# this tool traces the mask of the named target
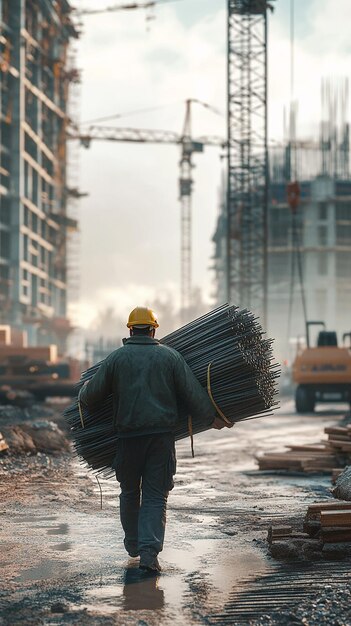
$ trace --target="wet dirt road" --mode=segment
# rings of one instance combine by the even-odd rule
[[[281,564],[268,557],[265,539],[269,522],[303,515],[309,502],[329,496],[330,479],[322,476],[280,476],[256,471],[254,455],[260,451],[282,449],[285,443],[304,443],[318,441],[323,435],[323,428],[336,422],[344,415],[346,406],[337,411],[331,407],[321,407],[315,415],[302,418],[295,415],[292,402],[284,401],[277,416],[241,423],[229,431],[210,431],[195,438],[195,459],[191,458],[189,441],[178,443],[178,467],[175,490],[170,494],[165,548],[161,556],[163,572],[160,578],[149,577],[139,571],[136,561],[129,559],[123,549],[122,534],[118,519],[118,485],[113,481],[102,481],[103,507],[100,511],[100,493],[96,481],[70,457],[24,459],[11,474],[0,468],[1,484],[1,553],[0,625],[5,626],[34,624],[123,625],[151,626],[201,624],[249,624],[252,619],[270,611],[272,603],[255,604],[248,594],[278,577],[295,575],[291,565]],[[319,563],[320,579],[325,585],[325,576],[330,577],[334,565]],[[295,566],[296,576],[309,576],[309,564]],[[306,586],[306,582],[301,587],[301,597],[306,597]],[[292,600],[284,598],[282,607]]]

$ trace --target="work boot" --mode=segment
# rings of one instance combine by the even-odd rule
[[[131,542],[124,539],[124,545],[126,550],[130,557],[134,558],[139,556],[139,552],[138,548],[137,543]]]
[[[154,573],[160,573],[161,571],[161,567],[158,560],[157,556],[148,553],[144,553],[140,555],[140,561],[139,568],[146,571]]]
[[[139,557],[139,552],[136,550],[127,550],[128,554],[131,558],[135,558]]]

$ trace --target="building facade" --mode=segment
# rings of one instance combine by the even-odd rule
[[[0,268],[0,322],[26,329],[31,343],[56,343],[63,349],[70,327],[67,317],[67,230],[76,227],[76,222],[69,218],[67,208],[69,193],[67,178],[67,128],[69,121],[68,108],[70,85],[78,79],[76,70],[69,66],[68,56],[70,43],[78,34],[71,19],[71,8],[67,0],[0,0]]]
[[[350,278],[351,268],[351,181],[334,179],[322,174],[312,180],[301,183],[301,200],[297,215],[293,216],[286,200],[286,186],[282,184],[271,184],[271,203],[269,215],[269,330],[278,336],[281,349],[294,337],[304,336],[305,332],[300,274],[301,271],[308,320],[324,321],[328,330],[337,330],[340,336],[350,328],[351,286]],[[293,230],[293,219],[297,232],[297,242]]]
[[[300,205],[294,217],[287,201],[286,181],[273,181],[270,186],[268,261],[268,333],[276,339],[276,353],[282,359],[292,357],[294,352],[294,342],[305,335],[305,329],[300,277],[301,273],[308,320],[324,321],[328,330],[337,330],[340,340],[343,332],[350,332],[351,286],[351,180],[339,180],[327,175],[321,175],[300,183]],[[225,201],[221,209],[214,238],[215,248],[214,262],[216,291],[216,301],[221,304],[226,298],[225,281],[226,237]]]

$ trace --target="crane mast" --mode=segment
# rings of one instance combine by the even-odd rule
[[[191,306],[192,288],[192,206],[191,202],[192,198],[192,184],[193,186],[192,171],[193,167],[192,158],[193,152],[203,152],[204,142],[197,141],[193,141],[192,137],[191,120],[191,100],[186,100],[186,112],[181,143],[182,149],[181,149],[180,172],[179,185],[181,212],[181,309],[184,322],[186,319],[186,311]]]
[[[264,0],[227,0],[228,20],[227,82],[228,92],[228,169],[227,192],[227,263],[226,272],[228,301],[251,309],[259,314],[266,324],[267,306],[268,171],[267,128],[267,12],[273,8],[271,3]]]

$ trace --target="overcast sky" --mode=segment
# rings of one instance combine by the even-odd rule
[[[94,142],[89,150],[80,150],[80,189],[90,194],[80,202],[81,246],[81,281],[79,322],[87,327],[100,309],[113,305],[121,316],[138,304],[152,304],[156,296],[173,297],[176,307],[179,303],[180,235],[180,216],[178,199],[178,176],[179,150],[176,146],[140,145]],[[84,18],[82,35],[78,45],[78,65],[82,72],[80,116],[82,122],[119,113],[124,114],[140,109],[160,107],[155,111],[126,115],[107,124],[129,127],[181,131],[186,98],[197,98],[213,105],[224,114],[226,107],[225,69],[226,65],[226,0],[181,0],[153,10],[154,20],[145,20],[149,13],[142,10],[111,13]],[[314,133],[320,117],[320,82],[322,77],[349,75],[351,0],[295,0],[296,43],[295,48],[295,95],[299,102],[298,132],[300,136]],[[195,155],[193,210],[193,283],[202,289],[204,299],[210,302],[213,289],[213,274],[210,270],[213,247],[211,241],[218,212],[218,194],[223,164],[218,148],[207,147],[204,154]],[[269,122],[271,138],[281,138],[283,131],[283,110],[290,98],[290,0],[277,0],[275,13],[269,18]],[[194,105],[193,135],[214,134],[225,137],[225,118]],[[75,6],[92,8],[114,4],[113,0],[77,0]]]

